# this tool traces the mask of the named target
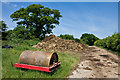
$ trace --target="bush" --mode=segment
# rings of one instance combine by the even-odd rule
[[[90,45],[90,46],[95,44],[94,43],[94,42],[99,39],[100,38],[98,38],[92,34],[84,33],[86,34],[82,34],[81,38],[84,43]]]
[[[113,34],[111,37],[109,36],[103,39],[101,39],[97,41],[94,42],[94,45],[102,47],[113,50],[114,51],[120,51],[120,33],[116,33],[118,34]]]
[[[20,42],[21,44],[22,40],[28,40],[33,39],[31,40],[35,39],[35,37],[32,32],[30,32],[27,30],[25,30],[25,26],[17,26],[17,27],[13,29],[15,30],[10,30],[6,32],[8,34],[6,38],[8,38],[6,39],[13,42],[17,42],[15,43]]]

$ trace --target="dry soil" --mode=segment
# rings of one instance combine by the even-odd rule
[[[79,63],[77,68],[74,70],[73,71],[68,77],[69,78],[118,78],[118,75],[120,75],[118,72],[118,65],[119,61],[117,60],[119,60],[118,56],[113,53],[110,52],[106,50],[99,48],[95,46],[90,46],[88,47],[92,49],[91,50],[87,52],[87,51],[83,53],[85,57],[84,56],[84,60],[83,60]]]

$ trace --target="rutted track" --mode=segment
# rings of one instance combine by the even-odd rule
[[[77,68],[72,72],[73,73],[69,75],[68,78],[118,78],[118,61],[119,63],[118,58],[118,56],[113,53],[107,51],[103,49],[99,48],[95,46],[90,46],[88,47],[92,49],[91,50],[84,53],[85,57],[84,60],[83,60],[79,63]]]

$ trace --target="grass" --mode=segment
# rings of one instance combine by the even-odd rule
[[[14,63],[17,63],[20,55],[22,51],[23,52],[25,50],[36,50],[40,51],[38,49],[34,48],[32,48],[32,45],[36,44],[40,41],[27,40],[24,40],[23,43],[15,43],[4,41],[3,40],[3,45],[8,44],[13,46],[15,48],[11,49],[2,49],[2,78],[66,78],[67,76],[71,71],[74,66],[77,66],[75,65],[79,62],[79,58],[73,55],[70,54],[72,53],[66,53],[58,52],[59,60],[61,63],[61,67],[53,73],[49,73],[40,71],[32,70],[24,70],[14,67]]]

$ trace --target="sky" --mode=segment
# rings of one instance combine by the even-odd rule
[[[25,9],[28,5],[35,4],[40,4],[46,7],[48,7],[52,9],[58,9],[63,17],[61,18],[60,19],[60,24],[56,26],[57,27],[53,29],[53,34],[56,34],[54,35],[59,36],[61,34],[68,34],[72,35],[76,38],[80,38],[82,34],[87,33],[93,34],[99,38],[101,39],[111,35],[117,32],[118,32],[118,3],[116,2],[2,2],[2,20],[5,21],[5,22],[9,28],[10,29],[8,30],[13,29],[16,27],[16,22],[12,22],[12,18],[11,20],[10,15],[16,11],[17,10],[24,7]]]

